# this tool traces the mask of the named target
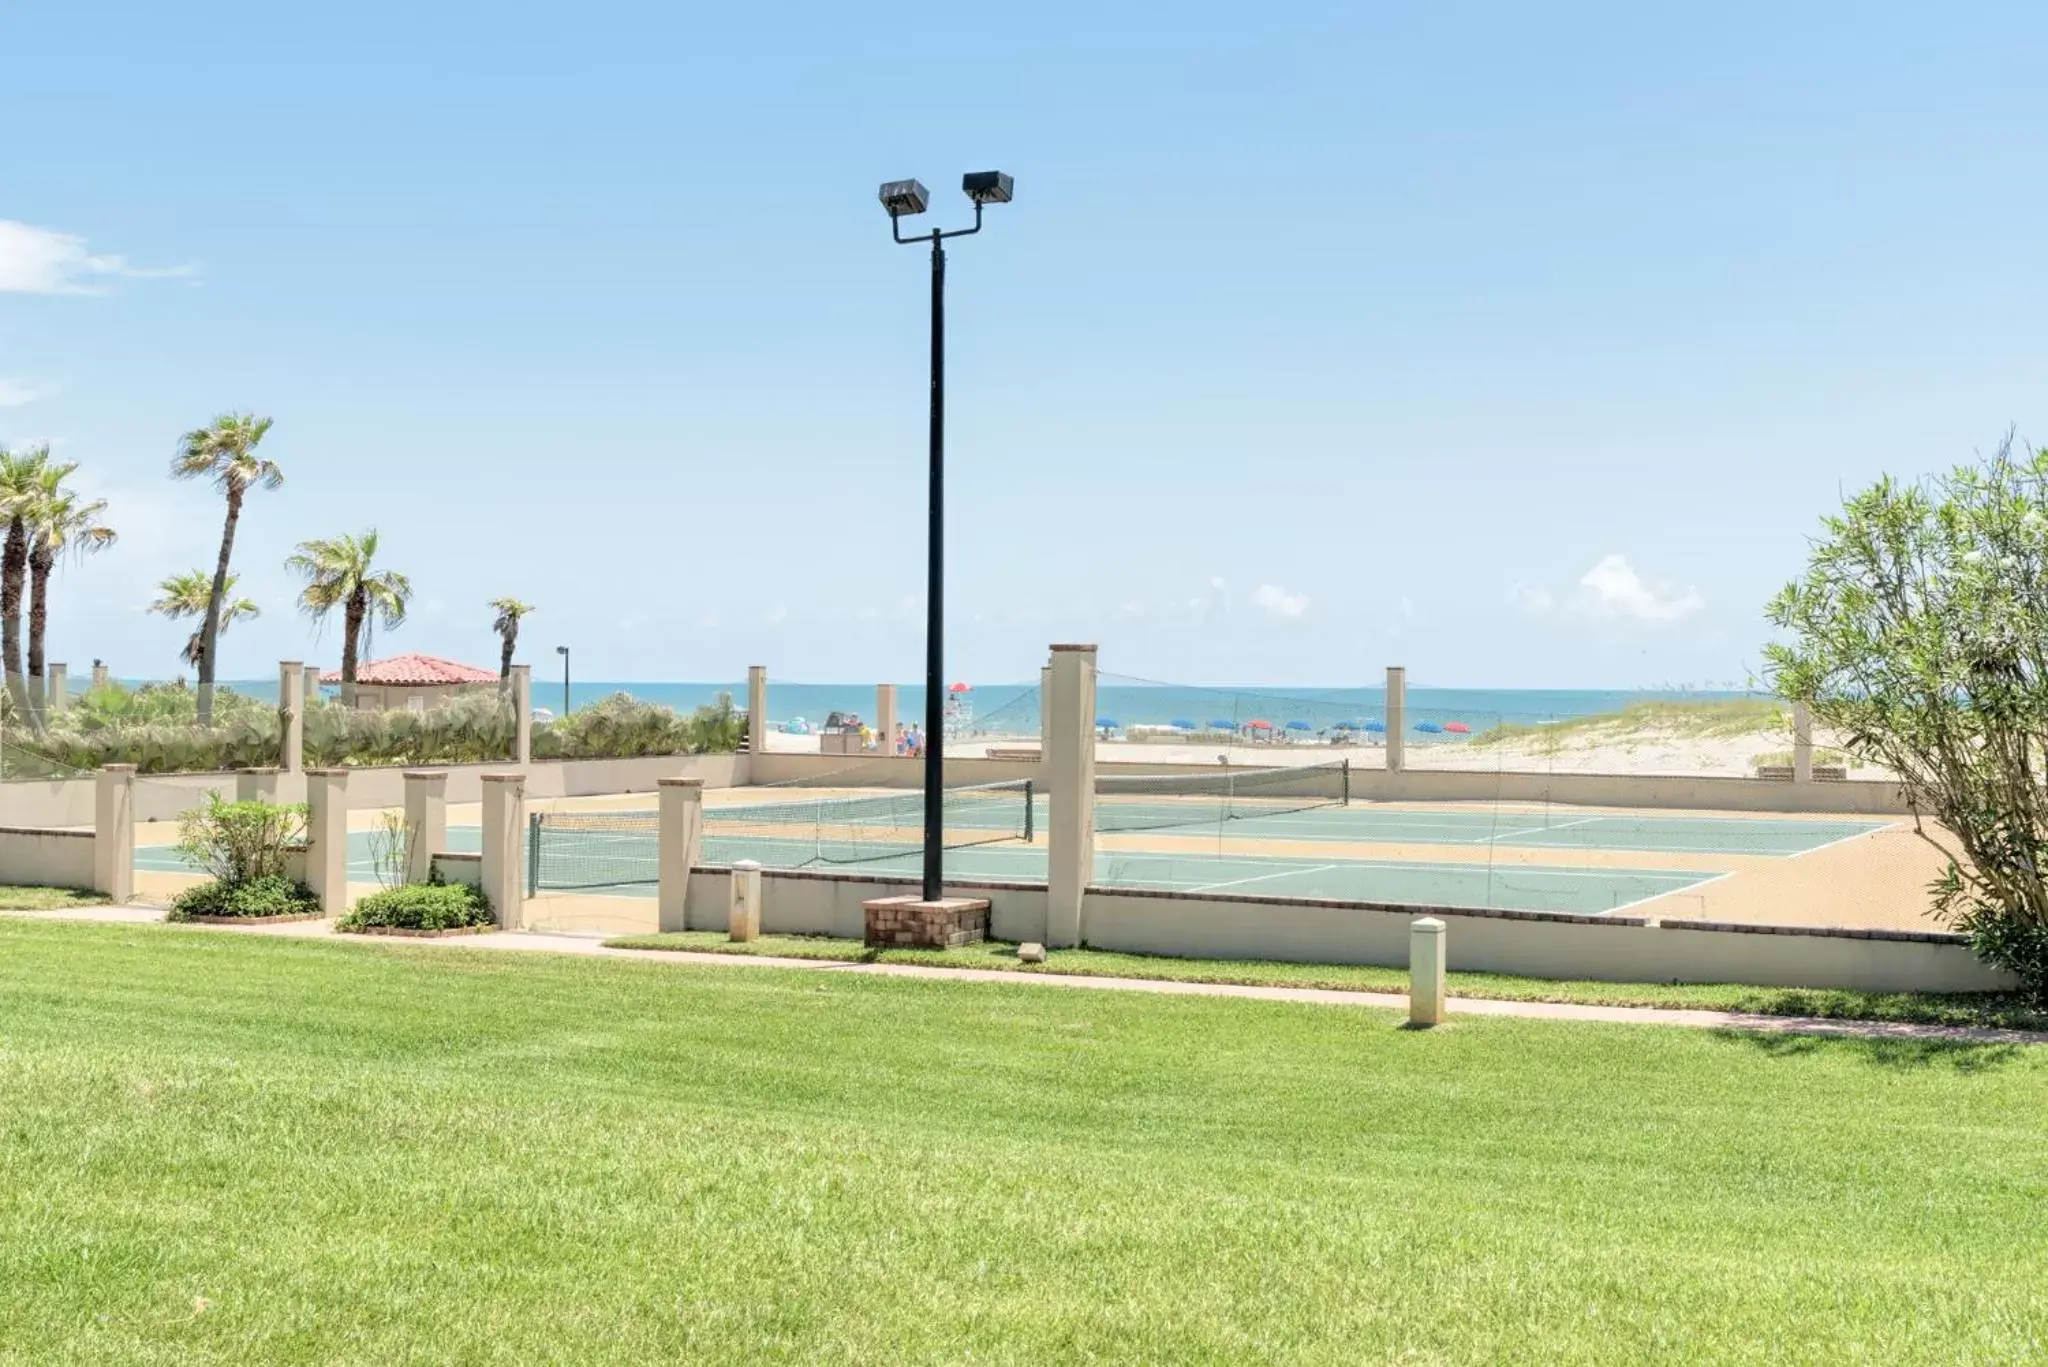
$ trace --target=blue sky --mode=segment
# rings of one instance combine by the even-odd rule
[[[1347,685],[1404,662],[1420,684],[1646,687],[1736,681],[1756,662],[1763,604],[1845,486],[1965,460],[2011,426],[2048,441],[2048,275],[2040,262],[2048,11],[2037,5],[1472,6],[1240,5],[1002,7],[28,4],[1,12],[0,442],[51,441],[111,503],[122,545],[61,578],[53,608],[52,657],[168,676],[183,630],[140,613],[157,577],[213,560],[219,501],[163,476],[178,433],[227,408],[270,414],[285,489],[253,496],[236,562],[266,616],[226,638],[223,676],[267,675],[281,656],[332,660],[339,641],[295,616],[282,560],[296,540],[375,526],[420,597],[388,648],[492,660],[486,598],[509,592],[535,602],[526,656],[569,642],[585,678],[730,678],[759,661],[790,680],[920,676],[926,263],[890,242],[874,184],[917,175],[947,219],[965,221],[958,174],[994,166],[1016,175],[1018,199],[950,253],[950,673],[985,680],[1028,678],[1049,640],[1099,640],[1106,670],[1171,681]]]

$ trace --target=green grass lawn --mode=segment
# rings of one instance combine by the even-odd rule
[[[723,932],[690,931],[616,937],[605,943],[619,947],[860,962],[905,963],[941,967],[1180,981],[1407,993],[1409,976],[1405,968],[1244,960],[1204,960],[1081,949],[1051,950],[1042,966],[1019,963],[1014,944],[995,941],[953,950],[869,950],[859,941],[816,936],[772,935],[736,945]],[[1754,987],[1736,984],[1652,984],[1546,979],[1466,972],[1446,975],[1453,995],[1495,999],[1701,1009],[1851,1019],[2007,1027],[2048,1031],[2048,1011],[2009,994],[1941,994]]]
[[[110,899],[103,894],[80,889],[33,886],[0,885],[0,911],[37,911],[106,904]]]
[[[10,1363],[1242,1362],[2021,1362],[2048,1353],[2048,1048],[1845,1041],[1494,1019],[1406,1032],[1391,1013],[1273,1003],[294,940],[183,929],[2,920],[0,936],[0,1360]]]

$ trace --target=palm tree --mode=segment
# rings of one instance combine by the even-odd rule
[[[173,620],[205,617],[211,597],[211,580],[204,570],[195,569],[166,577],[159,586],[159,597],[149,605],[149,611]],[[219,625],[220,632],[224,634],[234,621],[259,616],[261,611],[251,599],[233,597],[239,576],[230,574],[225,589],[229,596],[223,604]],[[183,650],[182,658],[196,669],[205,655],[201,628],[194,628]]]
[[[371,630],[378,624],[392,630],[403,623],[412,591],[408,577],[396,571],[373,572],[372,563],[379,543],[378,533],[373,528],[360,535],[301,542],[285,566],[308,581],[299,598],[300,607],[317,622],[338,605],[343,610],[342,705],[354,706],[359,642],[367,649]]]
[[[512,597],[500,597],[488,603],[495,613],[492,629],[501,636],[501,681],[509,679],[520,623],[523,616],[537,609]]]
[[[77,492],[63,485],[64,477],[74,466],[46,466],[39,482],[41,495],[29,511],[29,552],[30,594],[27,668],[33,715],[40,727],[44,703],[45,641],[48,622],[48,590],[50,578],[59,556],[69,549],[82,557],[108,547],[118,538],[114,530],[100,521],[107,506],[105,500],[83,501]]]
[[[6,522],[4,542],[0,542],[0,670],[4,670],[6,693],[22,716],[32,716],[30,701],[24,688],[20,628],[24,581],[29,555],[29,516],[39,496],[41,473],[49,467],[49,448],[44,446],[13,453],[0,449],[0,515]]]
[[[198,675],[197,718],[201,725],[210,724],[218,638],[229,577],[230,560],[244,496],[250,487],[276,488],[283,482],[282,470],[272,461],[256,456],[256,449],[273,424],[271,419],[247,414],[224,414],[216,417],[211,425],[185,433],[171,465],[174,479],[209,478],[225,497],[227,509],[218,559],[210,588],[208,605],[201,631],[201,659],[195,663]]]

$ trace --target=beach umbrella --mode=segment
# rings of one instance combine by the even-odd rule
[[[1375,720],[1364,721],[1361,729],[1369,733],[1384,733],[1387,728],[1383,722]]]
[[[1096,727],[1102,729],[1117,729],[1118,723],[1113,719],[1102,717],[1098,717],[1095,722]]]
[[[1228,719],[1212,719],[1207,724],[1209,728],[1220,730],[1236,730],[1236,723]]]
[[[1197,729],[1196,723],[1188,719],[1174,719],[1168,724],[1174,729],[1191,731]]]
[[[1249,729],[1258,730],[1272,730],[1272,725],[1269,721],[1262,719],[1253,719],[1246,724]]]
[[[1360,729],[1358,725],[1349,721],[1340,721],[1333,724],[1331,729],[1338,731],[1352,731]]]
[[[1416,732],[1427,734],[1437,734],[1443,730],[1442,726],[1434,722],[1425,721],[1417,724],[1414,728]]]
[[[963,693],[971,691],[971,686],[964,682],[955,682],[950,686],[949,691],[956,694]]]
[[[1449,733],[1458,734],[1470,734],[1470,727],[1462,722],[1452,722],[1445,725],[1444,730]]]
[[[1285,729],[1292,731],[1313,731],[1313,727],[1305,721],[1297,720],[1290,720],[1285,725]]]

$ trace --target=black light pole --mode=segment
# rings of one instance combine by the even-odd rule
[[[1010,202],[1014,185],[1009,175],[995,171],[965,174],[961,187],[974,204],[974,226],[905,238],[900,231],[900,219],[926,212],[929,192],[915,179],[882,184],[878,196],[890,217],[893,240],[910,246],[929,240],[931,259],[931,299],[926,670],[924,744],[925,749],[922,899],[929,902],[943,896],[943,754],[945,685],[943,676],[944,470],[944,239],[979,232],[986,204]]]
[[[562,715],[565,719],[570,713],[570,649],[566,646],[557,646],[556,651],[562,657],[563,671],[563,706]]]

